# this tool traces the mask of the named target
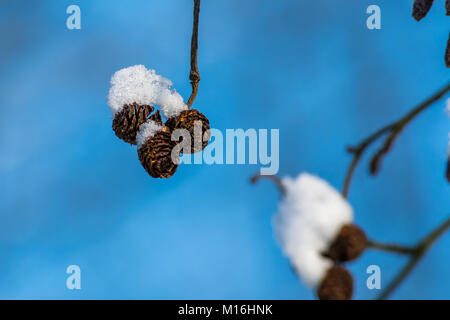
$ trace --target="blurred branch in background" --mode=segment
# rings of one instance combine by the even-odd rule
[[[406,249],[406,247],[401,247],[393,248],[396,246],[390,245],[383,245],[373,244],[371,248],[374,248],[388,251],[408,254],[411,256],[408,262],[388,285],[384,291],[380,295],[377,299],[382,300],[388,298],[392,292],[396,289],[409,274],[420,260],[430,248],[438,238],[446,232],[450,227],[450,216],[440,225],[430,233],[421,241],[413,247],[410,247],[406,252],[400,252],[401,250],[396,249]]]
[[[367,248],[369,248],[392,253],[400,254],[409,256],[409,261],[400,271],[388,285],[378,298],[380,300],[388,298],[393,291],[397,288],[410,273],[421,259],[440,236],[444,234],[450,227],[450,216],[447,219],[414,246],[404,246],[393,244],[382,243],[371,240],[367,240]],[[286,195],[286,189],[282,181],[278,176],[272,175],[269,176],[265,175],[260,175],[259,173],[252,176],[250,180],[253,184],[257,183],[260,179],[266,179],[272,181],[278,189],[283,197]]]
[[[353,159],[349,167],[346,175],[342,192],[343,197],[347,198],[352,178],[357,165],[368,147],[382,137],[386,135],[384,142],[372,158],[370,162],[370,170],[373,176],[378,173],[383,156],[389,152],[395,140],[407,125],[418,115],[443,97],[450,91],[450,83],[447,83],[444,87],[414,108],[400,119],[383,127],[371,135],[364,139],[358,145],[347,148],[348,152],[353,154]],[[402,246],[394,244],[379,243],[373,240],[367,240],[367,247],[370,248],[388,252],[406,255],[410,257],[408,262],[387,286],[385,290],[380,295],[378,299],[384,299],[389,297],[391,293],[395,290],[410,273],[416,265],[438,238],[450,228],[450,217],[440,225],[422,240],[414,246]],[[261,179],[267,179],[272,181],[277,187],[283,197],[286,195],[286,189],[280,178],[274,175],[267,176],[256,174],[250,178],[252,183],[256,183]]]
[[[348,147],[347,151],[353,155],[353,159],[347,171],[343,187],[342,193],[344,197],[348,197],[350,186],[356,167],[364,153],[370,145],[385,135],[387,135],[382,145],[374,155],[370,162],[370,171],[372,175],[376,175],[379,171],[382,159],[390,150],[395,140],[407,125],[418,115],[443,97],[450,91],[450,83],[447,83],[444,87],[435,93],[430,97],[414,108],[404,116],[396,121],[383,127],[371,135],[364,139],[357,146]],[[409,255],[410,259],[406,265],[392,281],[378,299],[385,299],[394,291],[409,274],[435,241],[450,227],[450,217],[439,226],[426,237],[416,245],[412,247],[399,246],[394,244],[389,244],[379,243],[370,239],[367,244],[369,248],[395,253]]]
[[[200,76],[198,68],[197,58],[198,52],[198,32],[199,22],[200,4],[200,0],[194,0],[194,9],[193,30],[191,42],[191,66],[189,79],[191,80],[192,92],[190,97],[187,103],[188,109],[192,106],[197,94],[199,86]]]
[[[387,136],[381,148],[375,153],[370,162],[370,171],[374,176],[379,172],[380,166],[383,156],[389,152],[395,140],[405,127],[418,115],[443,97],[444,97],[446,93],[450,91],[450,83],[447,83],[443,88],[438,91],[429,98],[414,108],[408,113],[400,119],[383,127],[363,140],[355,146],[351,146],[347,148],[347,151],[353,155],[353,159],[347,171],[342,191],[343,196],[347,197],[349,192],[350,186],[356,167],[362,156],[369,146],[383,136],[387,134]]]
[[[367,247],[370,248],[388,252],[406,255],[411,255],[415,253],[416,247],[403,246],[394,244],[381,243],[376,241],[371,240],[367,240]]]
[[[286,189],[282,182],[282,181],[278,176],[274,175],[262,175],[258,173],[258,174],[253,175],[250,179],[250,180],[252,184],[256,184],[260,179],[266,179],[272,181],[276,186],[280,192],[280,193],[283,198],[286,194]]]

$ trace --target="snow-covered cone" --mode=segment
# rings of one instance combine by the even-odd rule
[[[343,235],[341,230],[347,230],[346,226],[352,226],[353,216],[353,209],[343,196],[325,181],[308,173],[302,173],[295,179],[287,177],[282,180],[286,193],[274,218],[274,227],[284,252],[290,259],[292,264],[302,280],[312,288],[317,289],[321,284],[329,271],[334,265],[334,260],[327,256],[332,246],[340,237],[348,238],[347,231]],[[354,256],[353,250],[349,246],[356,246],[354,238],[350,237],[352,241],[339,241],[337,259],[338,260],[346,255]],[[361,247],[365,245],[365,240],[361,239]]]
[[[327,272],[324,278],[318,288],[317,291],[318,298],[321,300],[348,300],[352,298],[353,292],[353,278],[349,272],[345,269],[339,266],[332,266]]]
[[[172,129],[172,130],[183,129],[187,130],[190,136],[191,143],[190,147],[185,147],[183,150],[184,153],[194,153],[202,151],[207,145],[210,137],[210,124],[208,119],[199,111],[194,109],[190,109],[181,112],[180,114],[169,119],[168,120],[165,125]]]
[[[413,9],[412,16],[418,21],[425,17],[431,8],[433,4],[434,0],[415,0],[413,5]]]
[[[159,112],[159,110],[157,110],[154,114],[149,117],[149,120],[154,121],[157,125],[162,126],[163,126],[163,124],[161,116]]]
[[[138,131],[140,126],[147,121],[154,108],[149,105],[140,105],[135,103],[128,105],[124,105],[121,111],[115,114],[112,126],[115,133],[117,137],[128,143],[135,145],[136,143],[136,135]]]
[[[175,173],[178,167],[179,159],[173,159],[174,156],[172,150],[176,147],[175,142],[171,140],[171,130],[166,126],[162,126],[154,121],[150,120],[142,125],[137,135],[138,151],[138,155],[140,162],[149,175],[155,178],[169,178]]]
[[[111,79],[111,86],[108,96],[108,102],[113,118],[113,129],[117,136],[123,140],[132,144],[136,144],[136,135],[140,126],[148,120],[151,113],[154,109],[153,105],[158,105],[166,118],[174,116],[187,109],[181,96],[176,91],[171,89],[172,85],[171,81],[159,75],[153,70],[148,70],[142,65],[138,65],[123,69],[116,72]]]

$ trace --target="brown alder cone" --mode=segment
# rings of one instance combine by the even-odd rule
[[[169,178],[175,173],[178,167],[179,158],[175,164],[172,158],[172,151],[176,145],[174,141],[171,140],[171,130],[165,126],[153,136],[148,139],[138,150],[138,156],[141,163],[150,176],[157,178]]]
[[[445,3],[446,9],[446,15],[449,16],[450,16],[450,0],[446,0],[446,5]]]
[[[159,110],[156,111],[156,112],[149,117],[149,120],[155,121],[158,125],[163,126],[163,124],[161,116]]]
[[[352,225],[346,225],[342,227],[337,237],[330,246],[328,252],[324,255],[335,261],[340,262],[344,262],[353,260],[359,257],[364,251],[367,245],[367,237],[362,229],[355,225],[351,224]]]
[[[415,0],[413,5],[413,9],[412,16],[418,21],[425,17],[431,8],[433,4],[434,0]]]
[[[450,68],[450,35],[449,33],[449,38],[447,42],[447,44],[445,56],[445,61],[447,68]]]
[[[125,105],[121,111],[115,115],[113,122],[112,127],[117,137],[118,137],[124,141],[133,145],[136,145],[136,135],[139,129],[139,126],[146,122],[154,109],[151,105],[141,105],[134,103],[130,105]]]
[[[210,129],[210,124],[208,120],[200,111],[193,109],[183,111],[177,116],[171,118],[167,120],[165,125],[169,127],[173,131],[177,129],[185,129],[189,131],[191,138],[191,148],[185,148],[182,150],[186,153],[194,153],[202,151],[208,143],[210,136],[204,136],[206,132]],[[194,126],[197,121],[200,121],[199,125],[201,125],[201,131],[199,135],[194,135]]]
[[[348,300],[352,298],[353,292],[353,278],[349,272],[345,269],[339,266],[334,266],[329,269],[318,288],[317,293],[319,300]]]

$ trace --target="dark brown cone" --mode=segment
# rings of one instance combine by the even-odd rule
[[[138,156],[142,165],[149,174],[151,176],[155,178],[170,178],[176,171],[179,165],[172,161],[172,150],[175,146],[175,142],[171,140],[171,132],[168,127],[164,127],[152,137],[147,140],[138,150]]]
[[[319,300],[347,300],[351,299],[353,292],[353,279],[350,273],[345,269],[339,266],[334,266],[330,268],[318,288],[317,292]]]
[[[115,115],[113,122],[112,127],[117,137],[128,143],[135,145],[136,143],[136,135],[139,129],[139,126],[145,122],[146,122],[154,108],[149,105],[141,105],[134,103],[130,105],[125,105],[121,111]]]
[[[161,116],[159,110],[156,111],[156,112],[149,117],[149,120],[155,121],[158,125],[163,126],[163,124]]]
[[[169,127],[173,131],[177,129],[185,129],[189,131],[191,138],[191,148],[185,148],[183,151],[186,153],[194,153],[202,151],[207,145],[209,140],[210,136],[204,137],[205,132],[207,132],[210,128],[210,124],[208,119],[201,113],[197,110],[193,109],[181,111],[180,115],[171,118],[167,120],[165,125]],[[197,120],[201,122],[201,133],[197,136],[194,135],[194,126]]]
[[[446,15],[449,16],[450,16],[450,0],[446,0],[446,5],[445,3],[446,11]]]
[[[431,8],[434,1],[435,0],[415,0],[413,5],[413,9],[412,16],[418,21],[425,17]]]
[[[449,33],[449,38],[447,42],[446,52],[445,55],[445,61],[447,68],[450,68],[450,35]]]
[[[359,257],[364,251],[366,247],[367,243],[367,237],[362,229],[355,225],[351,224],[352,225],[346,225],[342,227],[337,237],[330,246],[329,251],[324,255],[337,262],[344,262],[353,260]]]

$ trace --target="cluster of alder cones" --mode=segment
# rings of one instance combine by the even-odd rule
[[[330,245],[328,251],[323,253],[324,256],[334,261],[335,265],[329,269],[317,289],[317,295],[320,300],[350,300],[353,294],[353,277],[342,264],[356,259],[363,253],[367,246],[367,238],[365,232],[359,227],[353,224],[349,224],[343,226],[334,240]]]
[[[133,145],[138,144],[138,156],[141,163],[150,176],[157,178],[169,178],[175,173],[178,167],[180,152],[187,153],[193,153],[201,151],[205,148],[208,143],[210,126],[209,121],[202,113],[194,109],[188,109],[183,111],[179,114],[170,118],[163,124],[161,116],[158,110],[152,114],[155,109],[152,105],[141,105],[137,103],[124,105],[121,111],[115,115],[112,126],[116,136],[124,141]],[[184,129],[190,135],[191,141],[190,146],[184,146],[177,151],[175,149],[181,141],[177,142],[172,140],[172,132],[178,129]],[[152,124],[156,130],[152,135],[140,143],[138,143],[137,138],[140,128],[147,124]],[[200,126],[202,134],[194,134],[195,126]]]
[[[431,8],[434,2],[434,0],[415,0],[413,5],[413,9],[412,16],[418,21],[425,17]],[[447,67],[450,68],[450,35],[449,33],[449,38],[447,42],[447,46],[445,54],[445,62]],[[450,17],[450,0],[446,0],[445,6],[446,10],[446,15]]]

